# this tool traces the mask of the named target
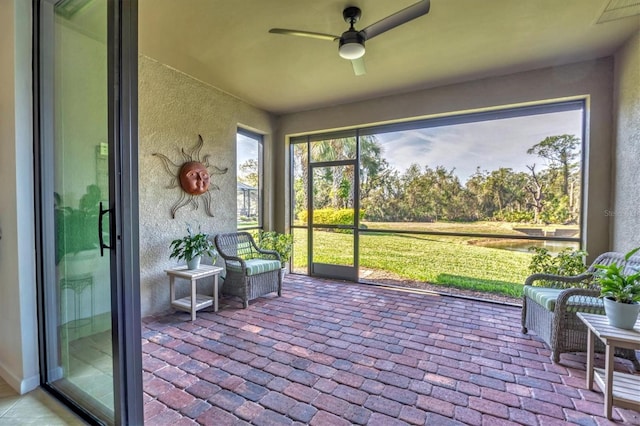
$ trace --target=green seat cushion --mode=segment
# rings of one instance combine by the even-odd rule
[[[246,271],[247,276],[257,275],[263,273],[278,270],[282,267],[278,260],[261,259],[250,259],[245,261],[247,270]],[[227,268],[234,271],[238,272],[242,272],[242,270],[239,262],[227,262]]]
[[[531,299],[546,309],[550,311],[554,311],[556,301],[560,293],[564,289],[559,289],[542,287],[528,286],[524,286],[524,294]]]
[[[554,311],[556,302],[563,289],[550,288],[530,286],[524,286],[524,294],[549,311]],[[594,297],[573,296],[568,299],[567,311],[574,312],[583,311],[596,313],[604,310],[599,299]]]

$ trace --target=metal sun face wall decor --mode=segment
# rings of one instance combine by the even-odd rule
[[[213,166],[209,163],[209,159],[210,155],[206,155],[200,160],[200,152],[204,143],[201,135],[198,135],[198,141],[193,148],[186,150],[183,147],[180,151],[185,162],[182,164],[177,164],[172,161],[165,155],[158,153],[153,153],[153,155],[161,159],[165,170],[171,177],[171,181],[165,188],[170,189],[180,186],[182,190],[178,199],[171,208],[171,217],[175,219],[176,212],[183,207],[189,205],[195,210],[198,208],[198,200],[202,198],[205,211],[208,216],[212,217],[214,216],[211,210],[212,202],[212,191],[219,190],[218,186],[211,183],[211,175],[219,175],[227,173],[228,168],[221,168]],[[204,197],[198,198],[201,194]]]

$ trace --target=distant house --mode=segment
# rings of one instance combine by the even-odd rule
[[[239,219],[244,217],[245,218],[256,219],[258,215],[258,189],[245,183],[237,182],[237,214]]]

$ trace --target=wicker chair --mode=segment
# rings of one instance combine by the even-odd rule
[[[552,359],[555,363],[559,362],[561,353],[578,352],[586,352],[587,344],[587,329],[585,325],[577,316],[577,312],[604,314],[604,307],[602,301],[599,297],[600,289],[598,285],[593,279],[596,264],[610,265],[615,262],[619,264],[624,261],[624,254],[614,252],[610,252],[599,255],[584,274],[573,276],[562,276],[547,274],[533,274],[525,280],[522,313],[522,332],[526,334],[530,330],[534,331],[552,350]],[[616,348],[616,355],[631,360],[636,370],[640,372],[640,364],[633,350]],[[631,257],[625,267],[625,271],[640,269],[640,257]],[[604,352],[604,345],[596,338],[596,351]],[[537,280],[541,283],[533,285]]]
[[[258,297],[274,292],[281,296],[282,283],[281,262],[280,255],[276,251],[263,250],[258,247],[250,234],[246,232],[236,232],[238,233],[219,234],[215,236],[214,241],[218,252],[225,262],[226,272],[222,289],[223,293],[241,297],[245,308],[249,307],[248,302]]]

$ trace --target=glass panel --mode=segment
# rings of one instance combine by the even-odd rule
[[[49,324],[57,324],[57,328],[48,330],[47,341],[52,350],[47,351],[50,385],[93,413],[107,423],[114,422],[114,394],[111,316],[111,291],[109,250],[105,256],[100,256],[98,230],[99,204],[109,205],[108,172],[108,156],[107,8],[107,0],[96,0],[92,2],[81,2],[82,10],[69,9],[69,2],[60,2],[56,10],[54,30],[54,164],[55,244],[56,282],[47,290],[48,294],[56,294],[57,307],[46,312]],[[108,242],[108,235],[105,231],[104,238]]]
[[[329,228],[313,228],[313,263],[319,263],[335,265],[354,266],[354,241],[353,230],[348,230]]]
[[[238,229],[245,228],[257,227],[261,226],[261,186],[262,154],[261,139],[260,135],[249,134],[243,131],[237,134],[237,225]]]
[[[300,143],[292,146],[292,160],[293,164],[292,179],[293,196],[292,200],[293,224],[299,226],[303,226],[308,225],[308,216],[307,212],[308,206],[308,175],[309,171],[308,158],[308,143]]]
[[[342,137],[344,138],[327,139],[319,141],[310,142],[311,156],[311,162],[320,162],[356,159],[356,137]]]
[[[313,223],[327,225],[327,224],[340,225],[351,227],[355,226],[354,207],[354,188],[353,186],[355,167],[351,165],[339,166],[317,167],[313,168]]]

